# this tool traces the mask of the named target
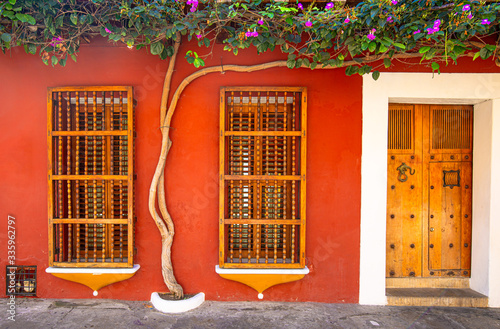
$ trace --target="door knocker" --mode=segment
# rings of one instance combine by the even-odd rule
[[[415,172],[416,171],[409,166],[405,164],[407,163],[402,163],[397,169],[398,172],[399,170],[398,179],[400,182],[404,182],[407,181],[408,177],[407,173],[406,175],[406,170],[409,170],[410,175],[414,175]]]

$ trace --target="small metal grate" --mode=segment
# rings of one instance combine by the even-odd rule
[[[460,170],[452,170],[450,171],[443,171],[443,187],[450,187],[452,190],[454,186],[459,187],[460,187]]]
[[[36,281],[37,273],[37,266],[23,266],[19,265],[11,266],[7,265],[6,268],[6,295],[23,296],[36,296],[37,280]]]

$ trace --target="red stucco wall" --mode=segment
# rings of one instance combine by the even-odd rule
[[[308,171],[306,264],[311,271],[303,280],[273,287],[265,292],[265,300],[336,302],[356,303],[358,299],[359,253],[361,134],[362,122],[361,107],[362,79],[358,76],[346,77],[343,69],[329,70],[291,70],[282,68],[250,73],[236,73],[214,74],[200,78],[187,87],[181,98],[172,123],[172,148],[166,166],[167,204],[177,227],[172,254],[176,277],[187,293],[205,292],[210,300],[257,300],[257,293],[247,286],[220,278],[213,269],[218,262],[218,150],[219,90],[221,86],[304,86],[308,88]],[[159,108],[163,78],[168,63],[141,51],[117,47],[101,41],[82,47],[77,63],[69,62],[66,68],[45,66],[38,57],[27,55],[19,48],[0,56],[0,228],[0,282],[5,282],[5,269],[7,254],[7,215],[16,217],[16,251],[17,265],[38,265],[38,298],[93,298],[91,290],[84,286],[53,277],[44,271],[48,265],[46,105],[47,87],[78,85],[132,85],[138,102],[136,110],[136,208],[138,220],[136,226],[136,245],[138,252],[135,262],[142,267],[132,279],[100,289],[98,298],[147,300],[153,291],[166,291],[160,271],[160,235],[147,209],[149,188],[160,150]],[[257,55],[253,50],[240,53],[237,58],[216,48],[206,66],[225,64],[254,64],[277,58],[278,54]],[[186,50],[194,45],[182,47],[174,79],[174,86],[195,69],[182,59]],[[493,65],[476,64],[446,69],[453,71],[482,71],[495,70]],[[398,70],[416,69],[399,65]],[[5,296],[5,291],[0,288],[0,296]]]

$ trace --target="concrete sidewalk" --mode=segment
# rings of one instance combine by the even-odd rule
[[[294,303],[262,302],[221,302],[207,301],[197,309],[181,314],[164,314],[155,310],[149,302],[92,299],[86,300],[62,300],[17,298],[15,322],[8,319],[7,305],[8,299],[2,299],[2,307],[0,307],[0,328],[135,328],[288,328],[413,328],[500,328],[500,309],[471,308],[368,306],[349,304]]]

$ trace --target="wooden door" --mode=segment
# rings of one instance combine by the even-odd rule
[[[409,277],[470,276],[470,262],[472,179],[472,106],[389,104],[388,176],[387,197],[387,252],[386,277]]]

